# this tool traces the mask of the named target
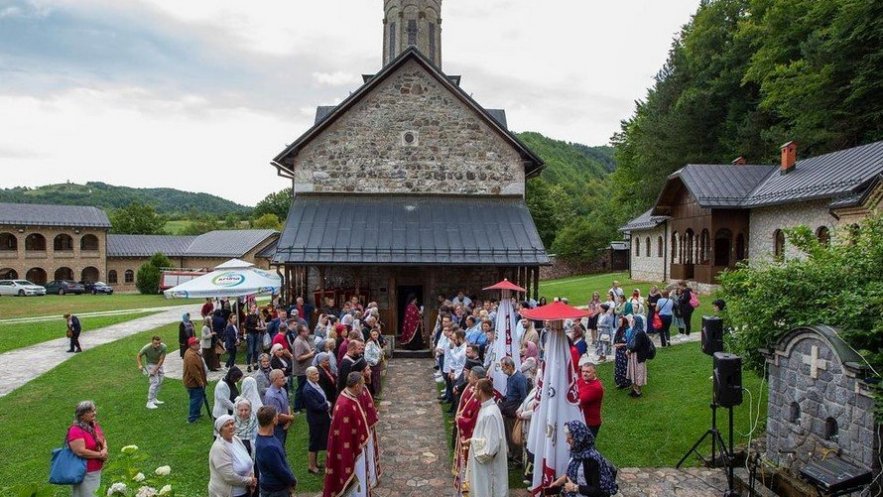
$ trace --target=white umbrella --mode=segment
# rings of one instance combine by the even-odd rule
[[[504,356],[513,359],[515,371],[520,371],[521,366],[520,355],[520,346],[515,335],[515,330],[517,322],[515,310],[510,298],[510,290],[503,290],[501,299],[497,310],[495,328],[495,340],[493,344],[494,358],[490,374],[495,391],[498,396],[505,396],[508,377],[502,370],[500,362]]]
[[[219,265],[214,268],[215,270],[228,269],[233,269],[253,267],[255,264],[236,258],[234,258]]]
[[[274,294],[279,291],[282,281],[279,275],[260,269],[252,267],[244,268],[219,269],[164,291],[166,298],[198,298],[235,297],[253,295]]]

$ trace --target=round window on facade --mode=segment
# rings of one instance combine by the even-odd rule
[[[418,134],[414,131],[406,131],[401,134],[402,141],[402,145],[407,146],[416,146],[418,143]]]

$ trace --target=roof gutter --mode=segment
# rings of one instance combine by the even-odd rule
[[[274,160],[269,163],[277,169],[277,175],[283,177],[290,179],[294,179],[293,171],[278,162]]]

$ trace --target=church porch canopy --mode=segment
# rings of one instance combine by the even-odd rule
[[[549,260],[527,207],[521,197],[429,196],[397,195],[297,195],[294,199],[273,260],[273,264],[312,265],[459,265],[524,266],[547,265]]]

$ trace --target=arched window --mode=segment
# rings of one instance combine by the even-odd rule
[[[657,242],[657,257],[663,257],[663,253],[664,239],[662,236],[659,236]]]
[[[683,246],[684,254],[683,260],[685,264],[693,264],[695,259],[694,258],[694,248],[695,238],[694,233],[691,229],[687,229],[685,233]]]
[[[737,262],[745,259],[747,254],[746,251],[745,235],[743,233],[739,233],[736,239],[736,247],[735,251],[736,251],[735,255]]]
[[[714,248],[714,266],[730,266],[730,254],[732,247],[732,232],[728,229],[720,229],[715,233]]]
[[[789,419],[790,423],[798,423],[800,419],[801,412],[799,404],[796,402],[791,402],[790,406]]]
[[[707,229],[703,229],[700,236],[699,259],[699,263],[703,264],[707,264],[709,262],[710,244],[710,237],[709,233]]]
[[[93,283],[99,281],[99,271],[96,267],[88,266],[82,270],[81,276],[81,280],[85,282],[89,282]]]
[[[25,242],[25,251],[46,251],[46,240],[44,236],[38,233],[32,233],[26,237]]]
[[[635,238],[635,247],[634,251],[635,253],[635,257],[640,257],[640,240],[639,238]]]
[[[118,283],[118,279],[117,272],[116,270],[111,270],[107,272],[108,283],[111,284],[116,284]]]
[[[773,234],[774,248],[774,257],[780,260],[784,258],[785,242],[785,237],[784,232],[780,229],[776,229]]]
[[[46,271],[38,267],[29,269],[26,274],[25,279],[31,282],[40,285],[44,285],[47,281],[47,275]]]
[[[680,240],[679,235],[677,231],[672,233],[671,250],[672,258],[672,262],[677,264],[681,263],[680,248]]]
[[[832,441],[836,441],[838,435],[839,429],[837,421],[832,417],[827,417],[825,424],[825,432],[824,436],[825,440]]]
[[[99,250],[99,241],[97,236],[90,234],[86,234],[81,239],[81,250],[86,251],[95,251]]]
[[[856,223],[849,225],[848,229],[849,237],[849,244],[853,244],[857,243],[860,235],[860,226]]]
[[[0,234],[0,251],[17,251],[17,237],[11,233],[5,232]]]
[[[818,241],[822,246],[826,247],[830,246],[830,234],[829,229],[825,226],[821,226],[816,230],[816,234]]]
[[[124,282],[127,283],[133,283],[134,281],[134,271],[130,269],[125,271],[124,276]]]
[[[646,257],[650,257],[651,255],[651,247],[650,238],[648,235],[645,239],[646,248],[645,249],[645,253]]]
[[[18,275],[17,271],[11,268],[4,268],[0,270],[0,279],[18,279]]]
[[[55,271],[54,276],[54,280],[74,280],[74,275],[73,270],[67,267],[60,267]]]
[[[54,251],[73,251],[73,241],[72,237],[66,234],[58,234],[54,239]]]

